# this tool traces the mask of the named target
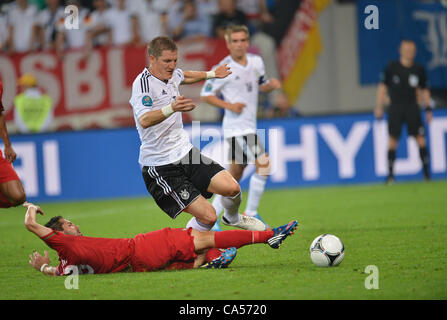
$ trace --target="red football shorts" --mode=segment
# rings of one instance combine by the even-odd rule
[[[163,269],[182,269],[192,267],[194,260],[197,256],[193,240],[191,233],[192,229],[177,229],[166,228],[156,231],[143,234],[138,234],[135,238],[135,249],[131,264],[134,272],[138,272],[151,271]],[[170,268],[171,264],[175,266]]]
[[[1,150],[0,151],[0,184],[3,183],[14,180],[20,180],[11,163],[6,160],[3,156],[3,154]]]

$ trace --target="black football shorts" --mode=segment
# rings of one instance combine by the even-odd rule
[[[207,199],[211,198],[213,194],[207,191],[209,185],[211,180],[216,174],[225,169],[219,164],[211,159],[201,154],[198,149],[192,148],[188,154],[178,162],[160,166],[144,166],[142,170],[142,174],[148,191],[152,196],[159,207],[172,218],[174,219],[190,204],[201,195]]]
[[[394,105],[389,107],[388,122],[388,127],[389,135],[394,137],[398,139],[400,137],[403,124],[405,123],[407,124],[408,134],[412,136],[417,136],[419,135],[424,136],[425,130],[422,122],[421,113],[417,105]]]

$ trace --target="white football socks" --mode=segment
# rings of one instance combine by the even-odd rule
[[[250,179],[248,195],[247,203],[246,207],[245,214],[249,216],[254,216],[257,214],[257,210],[260,202],[260,200],[264,191],[266,182],[269,176],[265,176],[254,173]]]
[[[239,207],[241,203],[242,198],[242,194],[240,191],[236,196],[232,197],[221,197],[221,203],[224,209],[224,216],[227,221],[231,224],[237,223],[239,220]]]
[[[219,217],[223,210],[222,202],[222,196],[217,194],[216,193],[213,199],[212,204],[216,212],[217,217]]]
[[[210,231],[213,226],[214,225],[207,225],[197,220],[196,217],[194,217],[190,219],[186,226],[187,230],[189,227],[202,232],[209,231]]]

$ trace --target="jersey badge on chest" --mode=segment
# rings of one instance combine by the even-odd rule
[[[409,85],[412,87],[417,87],[419,82],[419,79],[417,75],[411,74],[409,77]]]

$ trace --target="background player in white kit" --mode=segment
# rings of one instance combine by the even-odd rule
[[[269,92],[281,87],[280,81],[273,78],[266,80],[264,63],[260,56],[247,53],[249,42],[249,32],[247,27],[242,25],[233,25],[226,30],[225,37],[230,54],[221,61],[218,66],[227,65],[232,69],[232,74],[224,79],[213,79],[207,80],[202,89],[201,94],[203,100],[211,105],[225,109],[223,124],[224,137],[230,144],[229,157],[230,165],[229,170],[233,177],[239,181],[247,164],[256,164],[256,172],[251,176],[246,210],[244,214],[261,219],[258,210],[260,199],[264,191],[266,181],[270,173],[270,161],[263,145],[256,133],[257,123],[258,91]],[[218,216],[222,210],[221,196],[216,195],[212,202]],[[224,216],[222,220],[224,224],[228,224]],[[214,230],[221,229],[217,223]]]
[[[169,37],[158,37],[149,42],[148,51],[150,66],[137,76],[133,84],[130,102],[133,108],[134,116],[141,143],[139,161],[142,167],[142,174],[148,190],[160,208],[173,219],[182,212],[190,213],[194,217],[187,223],[187,228],[191,227],[200,231],[209,231],[217,220],[216,212],[211,204],[207,201],[214,193],[222,195],[222,204],[225,211],[224,215],[233,226],[249,230],[266,230],[265,224],[257,219],[240,215],[238,211],[241,200],[241,193],[239,185],[229,172],[217,163],[204,156],[190,143],[188,133],[183,129],[182,112],[192,111],[195,107],[191,99],[187,99],[179,94],[179,85],[192,83],[211,78],[223,78],[231,74],[230,68],[223,65],[210,72],[194,71],[184,71],[176,68],[178,56],[176,44]]]

